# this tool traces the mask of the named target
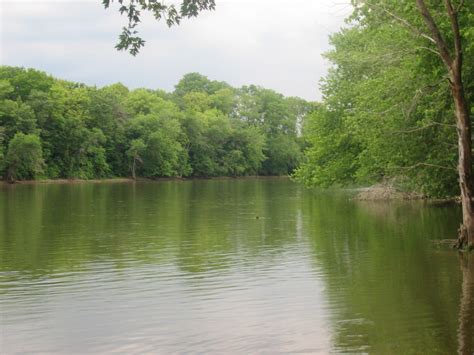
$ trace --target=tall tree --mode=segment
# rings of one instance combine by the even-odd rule
[[[355,0],[354,4],[358,6],[362,5],[375,13],[390,18],[426,42],[423,48],[434,54],[440,59],[444,66],[446,74],[439,73],[440,80],[446,75],[454,105],[455,117],[458,139],[458,163],[457,167],[463,215],[463,220],[459,230],[458,240],[456,244],[459,248],[467,247],[474,248],[474,206],[473,202],[474,190],[472,171],[472,148],[470,107],[465,90],[463,75],[463,38],[460,20],[461,12],[469,13],[472,5],[467,6],[463,0],[458,0],[456,4],[450,0],[437,1],[415,0],[416,9],[412,8],[414,4],[406,1],[396,2],[389,0],[373,0],[361,1]],[[444,18],[438,15],[444,13]]]
[[[449,83],[454,102],[458,140],[458,170],[463,216],[463,222],[460,227],[457,246],[462,247],[466,246],[474,248],[474,189],[472,171],[472,148],[470,108],[466,96],[463,79],[463,47],[459,21],[459,13],[463,7],[465,0],[460,0],[456,7],[450,0],[443,0],[451,26],[451,36],[443,36],[440,31],[439,26],[434,19],[424,0],[416,0],[417,7],[428,29],[431,36],[429,39],[436,44],[438,56],[442,59],[447,71]],[[446,38],[452,37],[452,46],[447,42]]]

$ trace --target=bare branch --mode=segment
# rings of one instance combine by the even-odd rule
[[[440,169],[451,170],[457,171],[457,168],[453,167],[448,167],[434,164],[426,163],[421,163],[421,162],[411,166],[391,167],[392,169],[409,170],[414,169],[421,166],[436,168]]]
[[[441,53],[438,51],[434,49],[427,47],[422,46],[419,46],[415,48],[422,49],[423,49],[431,52],[435,54],[440,57],[441,57]]]
[[[393,134],[406,134],[416,132],[430,128],[434,126],[443,126],[452,128],[456,128],[456,125],[452,124],[446,124],[438,122],[433,121],[429,124],[424,126],[406,130],[397,130],[388,132],[388,133]]]

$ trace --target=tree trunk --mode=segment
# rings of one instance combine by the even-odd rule
[[[7,181],[12,184],[16,182],[16,175],[15,171],[16,171],[15,163],[14,163],[8,168],[7,173]]]
[[[461,78],[460,68],[454,62],[451,75],[451,88],[455,106],[456,122],[458,137],[458,168],[461,197],[463,221],[459,229],[458,239],[456,243],[456,248],[474,248],[474,212],[473,199],[474,193],[472,177],[472,152],[471,129],[471,121],[469,115],[469,106],[465,97],[463,84]]]
[[[135,171],[136,165],[136,160],[134,157],[132,164],[132,177],[135,181],[136,179],[136,175]]]

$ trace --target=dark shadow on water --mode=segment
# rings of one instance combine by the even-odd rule
[[[460,254],[460,264],[462,275],[462,290],[460,300],[459,320],[458,337],[458,341],[459,345],[458,350],[459,354],[474,354],[474,255],[470,254]]]

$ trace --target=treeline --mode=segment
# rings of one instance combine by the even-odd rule
[[[308,146],[304,161],[295,176],[309,185],[326,186],[336,184],[369,184],[385,180],[411,191],[417,191],[433,197],[455,196],[459,194],[457,166],[458,158],[458,142],[453,100],[446,70],[435,46],[420,34],[427,30],[415,2],[397,1],[366,1],[357,3],[346,28],[331,37],[333,49],[325,55],[334,64],[322,82],[324,101],[319,109],[309,115],[305,122],[304,133]],[[474,2],[465,2],[458,15],[463,42],[464,70],[463,75],[467,101],[471,104],[471,117],[474,94]],[[430,6],[446,40],[451,44],[453,39],[449,17],[442,2],[431,2]]]
[[[160,177],[195,177],[262,175],[286,175],[294,170],[302,157],[302,143],[299,133],[304,117],[316,106],[299,98],[287,98],[273,91],[251,85],[236,89],[224,82],[212,81],[197,73],[186,74],[171,93],[160,90],[137,89],[132,91],[119,84],[98,88],[57,79],[37,70],[3,66],[0,69],[0,175],[10,180],[46,178],[79,178],[84,179],[126,176],[153,178]]]

